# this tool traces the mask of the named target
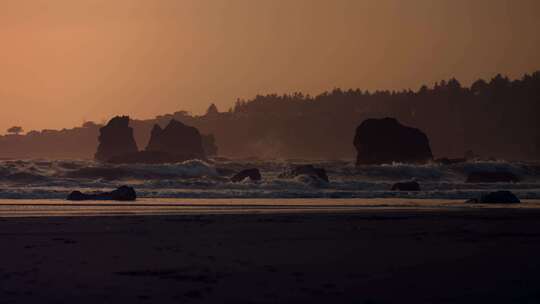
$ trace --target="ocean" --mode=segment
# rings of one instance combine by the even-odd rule
[[[108,191],[122,185],[132,185],[136,190],[139,198],[167,199],[206,198],[234,199],[241,198],[261,199],[316,198],[349,199],[354,198],[457,199],[468,199],[493,190],[511,190],[521,199],[540,199],[540,163],[530,162],[484,161],[475,161],[449,165],[434,163],[422,165],[401,164],[375,165],[363,166],[356,168],[353,160],[326,160],[322,161],[304,160],[235,160],[218,158],[206,161],[194,160],[175,164],[153,165],[111,165],[88,160],[56,160],[40,159],[18,160],[0,160],[0,199],[64,199],[72,190],[89,191]],[[499,171],[510,172],[518,176],[522,181],[515,183],[466,183],[467,174],[477,171]],[[291,164],[310,164],[326,169],[330,182],[306,176],[298,176],[294,178],[280,178],[279,174],[285,171]],[[244,168],[258,168],[262,175],[262,180],[258,182],[247,180],[236,183],[230,182],[230,176]],[[390,191],[395,182],[415,180],[420,184],[422,191],[416,192]]]

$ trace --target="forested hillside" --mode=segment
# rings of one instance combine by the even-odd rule
[[[338,89],[315,96],[298,93],[279,95],[256,96],[249,100],[238,100],[232,108],[225,112],[221,112],[212,104],[207,113],[201,116],[192,116],[183,111],[156,117],[150,120],[133,120],[131,123],[140,149],[146,146],[153,123],[164,125],[172,118],[196,127],[204,134],[214,134],[220,155],[229,157],[292,158],[352,158],[356,154],[352,142],[356,126],[364,119],[389,116],[395,117],[404,124],[422,129],[429,136],[435,157],[459,157],[470,149],[480,156],[513,159],[539,159],[540,151],[540,71],[515,80],[499,75],[489,80],[477,80],[469,87],[463,87],[456,78],[439,82],[429,87],[424,85],[416,91],[380,91],[370,92],[359,89],[351,90]],[[86,123],[83,127],[58,131],[47,130],[39,132],[33,131],[25,135],[7,135],[0,137],[0,157],[76,157],[91,158],[95,151],[99,126],[93,123]]]

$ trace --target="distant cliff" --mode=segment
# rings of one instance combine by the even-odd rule
[[[156,123],[163,127],[173,118],[200,130],[202,134],[213,134],[220,155],[238,157],[331,158],[354,158],[356,154],[353,142],[356,127],[364,120],[370,118],[394,117],[404,124],[417,127],[427,134],[435,157],[460,157],[470,149],[481,156],[514,159],[540,159],[540,71],[515,80],[499,75],[488,81],[478,80],[469,87],[464,87],[455,79],[440,82],[431,87],[423,86],[418,91],[392,91],[334,90],[314,97],[302,94],[257,96],[250,100],[238,100],[233,108],[226,112],[220,112],[212,105],[206,115],[192,116],[183,111],[161,116],[148,120],[135,120],[130,122],[138,146],[143,147],[147,145],[152,127]],[[99,126],[88,122],[84,127],[58,131],[31,132],[26,135],[8,135],[0,137],[0,157],[78,157],[91,158],[96,150]]]

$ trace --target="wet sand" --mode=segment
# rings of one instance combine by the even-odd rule
[[[174,199],[163,199],[143,198],[133,202],[89,201],[81,201],[77,202],[55,199],[20,199],[14,200],[0,199],[0,217],[32,217],[55,216],[100,216],[143,215],[172,215],[195,214],[241,214],[280,213],[305,213],[362,212],[368,209],[403,209],[426,210],[463,210],[488,208],[493,209],[540,209],[540,200],[524,200],[521,204],[503,205],[467,204],[463,200],[387,198],[365,199],[328,199],[324,198],[310,199]]]
[[[352,209],[329,208],[322,211],[311,208],[309,212],[294,210],[239,212],[181,212],[169,215],[129,214],[102,216],[67,216],[61,213],[54,216],[0,217],[0,303],[327,303],[540,303],[539,275],[540,271],[540,208],[418,208],[359,208]]]

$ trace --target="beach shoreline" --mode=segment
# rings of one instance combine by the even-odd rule
[[[473,204],[467,203],[462,200],[390,198],[366,199],[326,199],[320,198],[288,199],[169,199],[143,198],[133,202],[95,201],[76,202],[54,199],[22,199],[14,200],[0,199],[0,217],[38,217],[61,216],[149,216],[153,215],[214,214],[275,214],[302,213],[356,213],[368,210],[443,210],[506,209],[540,209],[540,200],[524,200],[519,204]]]
[[[173,303],[393,303],[398,302],[493,303],[538,302],[537,274],[540,270],[540,209],[532,208],[367,208],[344,212],[261,212],[228,214],[196,213],[145,216],[141,215],[78,216],[0,217],[0,237],[3,258],[0,264],[0,303],[48,302],[53,303],[94,303],[98,302]]]

